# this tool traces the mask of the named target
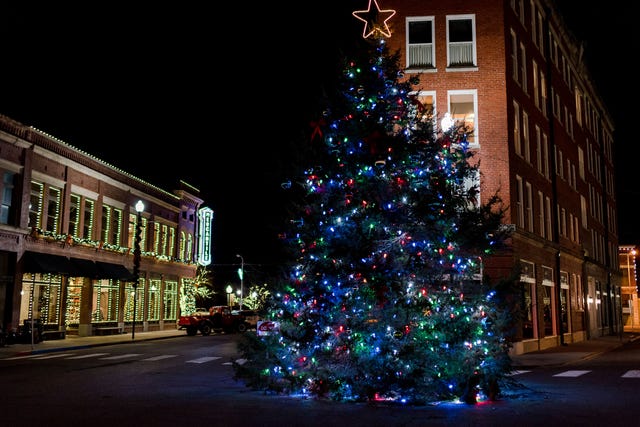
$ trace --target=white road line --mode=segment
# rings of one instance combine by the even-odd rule
[[[114,360],[132,357],[140,356],[142,354],[122,354],[124,355],[119,355],[115,356],[100,358],[100,360]]]
[[[640,370],[628,370],[623,376],[622,374],[622,378],[640,378]]]
[[[41,355],[36,355],[38,356],[33,359],[40,360],[51,359],[55,358],[59,358],[64,357],[71,356],[75,353],[55,353],[57,354]]]
[[[514,370],[508,375],[513,376],[514,376],[526,373],[531,372],[530,370]]]
[[[592,372],[588,370],[570,370],[552,376],[557,377],[578,377],[587,373]]]
[[[15,360],[28,359],[32,359],[40,356],[40,354],[35,354],[31,355],[26,355],[10,357],[2,359],[3,360]]]
[[[110,353],[93,353],[92,354],[80,355],[67,358],[69,359],[82,359],[107,355]]]
[[[189,360],[185,362],[188,363],[198,363],[196,364],[205,363],[213,360],[220,359],[220,357],[201,357],[201,358]]]
[[[150,358],[142,359],[142,361],[157,361],[169,358],[177,357],[179,355],[161,355],[159,356],[152,357]]]

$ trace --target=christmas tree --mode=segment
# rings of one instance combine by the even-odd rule
[[[466,141],[472,131],[459,122],[442,127],[435,124],[437,117],[416,97],[417,78],[405,78],[399,66],[399,54],[390,54],[383,39],[364,40],[366,47],[344,63],[335,95],[312,130],[313,163],[301,173],[297,188],[301,189],[286,236],[292,253],[288,279],[273,291],[267,316],[278,328],[264,334],[245,334],[241,341],[242,363],[234,362],[235,376],[252,388],[294,394],[300,393],[345,401],[390,401],[420,403],[446,399],[461,399],[471,404],[480,396],[497,397],[501,381],[510,370],[509,343],[504,334],[510,318],[497,287],[483,277],[483,259],[499,250],[507,236],[500,224],[504,213],[498,194],[479,204],[479,167]]]

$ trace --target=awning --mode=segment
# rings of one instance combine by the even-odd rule
[[[135,280],[133,274],[126,268],[123,265],[78,258],[68,258],[64,256],[45,253],[26,251],[23,256],[23,271],[26,273],[45,273],[67,275],[73,277],[86,277],[92,279],[111,279],[131,282]]]
[[[23,254],[23,271],[26,273],[45,273],[66,275],[75,272],[75,268],[67,257],[63,256],[45,253],[40,253],[28,251]]]
[[[135,281],[133,274],[126,268],[123,265],[96,261],[95,264],[97,268],[97,279],[112,279],[124,281]]]
[[[69,274],[73,277],[78,277],[97,278],[98,274],[98,270],[94,261],[86,259],[74,258],[70,258],[71,264],[75,267],[75,271]]]

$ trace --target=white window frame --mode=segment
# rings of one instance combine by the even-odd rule
[[[478,148],[480,144],[479,131],[478,109],[477,90],[473,89],[471,90],[451,90],[447,92],[447,101],[448,111],[455,120],[464,119],[467,123],[471,122],[471,128],[473,129],[473,133],[467,140],[469,147]],[[464,102],[465,103],[472,103],[473,107],[473,117],[471,121],[466,113],[462,114],[456,112],[452,105],[452,100],[457,101],[454,105]],[[471,100],[467,98],[471,96]]]
[[[435,16],[421,16],[419,17],[406,17],[406,34],[405,38],[406,42],[406,66],[410,71],[427,70],[436,70],[436,49],[435,26]],[[409,30],[411,23],[418,22],[424,22],[427,21],[431,22],[431,43],[422,44],[410,43]],[[430,49],[431,53],[431,64],[423,65],[414,65],[411,60],[412,52],[421,49],[425,51]]]
[[[447,51],[447,71],[453,71],[457,70],[461,71],[477,68],[477,55],[476,42],[477,38],[476,33],[476,23],[475,14],[463,14],[461,15],[448,15],[446,18],[446,29]],[[451,65],[453,53],[452,52],[452,42],[450,42],[450,21],[459,21],[462,20],[471,20],[471,33],[472,40],[470,41],[472,50],[472,64],[466,65]]]

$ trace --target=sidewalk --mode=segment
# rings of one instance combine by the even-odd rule
[[[640,338],[640,331],[634,332],[625,332],[620,335],[610,335],[592,338],[592,339],[574,343],[570,343],[563,346],[558,346],[543,350],[512,356],[512,364],[515,369],[520,369],[539,366],[559,366],[577,361],[591,358],[603,353],[613,350],[627,343]]]
[[[590,358],[602,353],[609,351],[640,338],[640,331],[625,332],[621,335],[597,337],[590,340],[565,345],[519,355],[512,355],[512,364],[515,369],[521,369],[538,366],[546,366],[561,365],[580,360]],[[132,333],[112,335],[81,337],[69,335],[64,339],[58,340],[46,340],[36,344],[11,344],[0,348],[0,358],[22,355],[36,354],[83,349],[100,346],[128,343],[134,343],[140,341],[163,339],[186,336],[185,330],[172,329],[172,330],[145,332],[137,332],[132,340]]]
[[[136,331],[132,340],[132,333],[100,336],[94,336],[80,337],[73,335],[66,335],[66,339],[50,340],[45,340],[39,343],[34,344],[28,343],[19,343],[7,345],[0,348],[0,358],[18,355],[38,354],[54,352],[74,350],[115,344],[132,343],[149,340],[162,339],[187,336],[186,331],[175,329],[170,330],[143,332]]]

